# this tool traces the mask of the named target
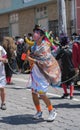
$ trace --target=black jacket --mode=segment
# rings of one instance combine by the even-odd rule
[[[72,54],[71,50],[67,47],[68,48],[61,48],[58,53],[56,57],[57,60],[60,60],[60,65],[62,73],[62,79],[63,81],[72,77],[75,75],[74,67],[72,61]]]

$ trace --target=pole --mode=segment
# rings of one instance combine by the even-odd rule
[[[76,21],[75,8],[75,0],[72,0],[71,3],[71,19],[72,23],[71,27],[73,28],[71,28],[72,30],[71,29],[72,33],[74,33],[76,29],[75,30],[76,26]]]
[[[67,34],[67,30],[66,17],[66,11],[65,4],[65,0],[57,0],[58,6],[58,19],[59,23],[58,21],[59,25],[59,36],[62,32],[63,33]]]

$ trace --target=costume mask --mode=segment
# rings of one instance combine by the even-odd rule
[[[39,31],[35,31],[33,35],[33,39],[34,41],[38,41],[40,37],[40,32]]]

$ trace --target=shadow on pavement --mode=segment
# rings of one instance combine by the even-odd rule
[[[5,87],[8,89],[15,89],[16,90],[27,89],[27,87],[15,87],[9,86],[11,87]]]
[[[15,90],[20,89],[31,89],[31,88],[30,84],[29,86],[24,85],[26,86],[22,87],[24,86],[13,85],[6,85],[6,89],[17,89]]]
[[[80,104],[74,104],[64,103],[60,103],[62,104],[54,105],[55,108],[70,108],[68,109],[76,108],[80,108]]]
[[[49,99],[61,100],[61,97],[49,97]]]
[[[77,93],[73,93],[75,94],[73,95],[80,96],[80,93],[76,92]]]
[[[76,85],[78,86],[74,86],[74,89],[80,91],[80,86]]]
[[[43,119],[44,118],[37,120],[33,119],[32,116],[34,115],[27,114],[25,115],[17,115],[5,117],[2,117],[2,119],[0,119],[0,122],[3,123],[14,125],[18,125],[27,124],[35,124],[46,121]]]

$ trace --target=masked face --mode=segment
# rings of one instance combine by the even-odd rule
[[[31,40],[33,40],[31,36],[30,39]]]
[[[38,41],[40,37],[40,32],[36,32],[36,30],[33,35],[33,39],[34,41]]]

